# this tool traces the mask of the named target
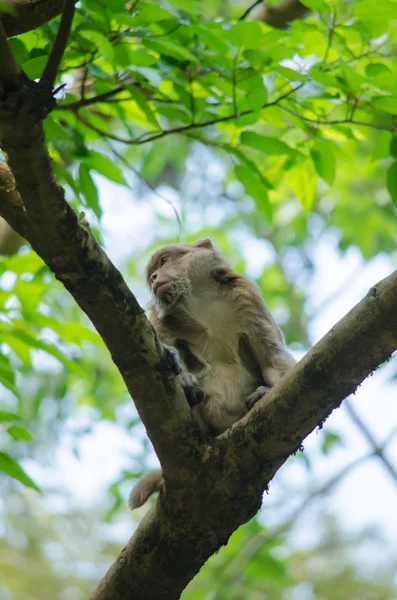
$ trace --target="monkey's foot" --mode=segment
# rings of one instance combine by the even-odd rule
[[[198,404],[204,400],[205,394],[204,390],[200,387],[197,380],[195,376],[190,373],[186,371],[182,371],[177,377],[185,393],[186,398],[188,403],[191,408]]]
[[[269,387],[265,386],[259,386],[256,390],[247,397],[245,401],[246,403],[247,409],[249,410],[267,393],[270,389]]]

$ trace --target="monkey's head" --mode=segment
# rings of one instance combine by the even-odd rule
[[[201,289],[210,282],[214,268],[219,265],[219,261],[225,262],[213,246],[209,238],[189,244],[185,243],[171,245],[161,248],[153,255],[148,264],[146,272],[147,280],[152,292],[156,304],[163,314],[168,313],[177,302],[187,296],[190,292],[195,293]]]

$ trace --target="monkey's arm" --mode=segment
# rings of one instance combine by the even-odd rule
[[[260,371],[265,385],[260,387],[248,397],[247,402],[250,409],[256,401],[264,395],[269,388],[274,386],[297,362],[286,349],[283,335],[275,322],[256,287],[252,284],[250,296],[246,303],[242,312],[244,332],[241,339],[241,347],[245,362],[249,361]]]

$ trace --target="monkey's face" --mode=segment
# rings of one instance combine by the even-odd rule
[[[209,239],[189,244],[178,244],[167,246],[159,250],[152,256],[147,268],[147,280],[157,304],[168,312],[180,299],[185,297],[208,279],[210,271],[209,266],[214,262],[210,258],[216,254]]]

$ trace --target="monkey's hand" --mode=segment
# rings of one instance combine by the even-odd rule
[[[190,407],[192,407],[198,404],[204,400],[205,393],[199,385],[196,377],[190,373],[182,366],[178,351],[173,347],[162,343],[162,347],[167,359],[170,363],[172,369],[179,381],[185,393],[186,399]]]
[[[250,410],[270,389],[270,388],[266,386],[259,386],[256,390],[247,397],[245,401],[248,410]]]
[[[185,393],[186,398],[188,403],[191,408],[203,401],[205,396],[205,392],[199,385],[196,377],[187,371],[182,371],[177,377]]]

